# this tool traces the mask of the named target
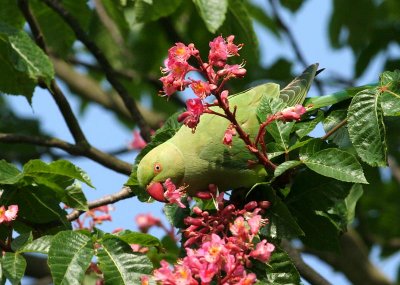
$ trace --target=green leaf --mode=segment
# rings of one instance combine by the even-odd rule
[[[267,28],[275,36],[279,39],[281,38],[281,35],[278,29],[277,25],[271,16],[270,16],[260,7],[250,2],[248,2],[246,6],[248,11],[252,18],[260,24]]]
[[[223,23],[225,19],[226,14],[228,7],[228,0],[193,0],[194,3],[197,9],[207,28],[211,33],[215,33]]]
[[[175,227],[180,228],[184,228],[185,226],[184,221],[183,223],[184,218],[190,215],[190,211],[188,207],[184,208],[180,208],[177,204],[166,204],[164,207],[164,212],[166,217],[171,224]],[[181,202],[185,203],[185,200]]]
[[[46,44],[57,57],[67,58],[71,53],[71,48],[76,40],[76,36],[64,19],[63,19],[42,1],[38,0],[29,0],[31,10],[39,25]],[[62,5],[78,22],[82,28],[86,31],[91,17],[91,10],[89,9],[87,1],[63,0]]]
[[[20,280],[21,280],[24,274],[26,266],[26,261],[24,257],[17,253],[15,253],[7,252],[3,255],[2,264],[3,273],[6,278],[10,280],[11,284],[16,285],[20,284]]]
[[[295,285],[300,284],[300,276],[295,266],[290,258],[285,251],[284,251],[279,247],[275,245],[275,249],[272,253],[270,259],[267,264],[263,264],[259,262],[255,262],[254,270],[259,280],[256,284],[290,285]]]
[[[334,110],[327,116],[323,122],[323,127],[326,133],[327,133],[340,124],[343,124],[347,118],[347,109],[341,109],[339,110]],[[352,145],[349,136],[346,124],[345,124],[328,137],[328,141],[329,139],[341,148],[346,148]]]
[[[48,255],[48,262],[52,275],[54,284],[80,284],[91,261],[94,254],[94,246],[90,237],[78,232],[70,231],[63,231],[54,236],[51,242]]]
[[[320,139],[314,138],[303,141],[306,143],[302,145],[300,149],[300,159],[304,161],[305,160],[306,160],[311,156],[322,149],[326,147],[326,146],[322,140]]]
[[[135,5],[134,7],[135,11],[136,21],[141,22],[146,22],[158,20],[160,18],[165,17],[173,13],[181,4],[182,0],[172,0],[168,1],[158,0],[154,0],[150,4],[149,1],[141,0],[137,0],[139,1],[135,1]]]
[[[100,269],[104,275],[105,284],[139,284],[141,275],[148,274],[153,270],[152,265],[146,255],[131,252],[133,251],[128,244],[116,237],[109,235],[101,241],[101,248],[98,249],[97,254]]]
[[[358,200],[360,199],[364,192],[361,184],[354,184],[350,191],[350,192],[346,198],[342,201],[338,203],[336,203],[332,211],[328,212],[331,214],[332,213],[336,215],[340,216],[342,223],[342,227],[345,231],[347,228],[347,226],[353,222],[355,215],[355,210]]]
[[[86,173],[81,169],[70,162],[66,160],[59,160],[52,162],[48,164],[40,160],[32,160],[23,166],[23,174],[26,176],[30,176],[34,177],[38,175],[42,175],[46,176],[51,175],[57,175],[79,180],[85,183],[89,186],[93,188],[90,179]]]
[[[26,244],[31,242],[33,238],[32,233],[33,232],[26,232],[28,233],[23,233],[18,236],[19,237],[14,238],[11,244],[11,248],[15,251],[17,251]]]
[[[256,197],[261,200],[269,201],[272,205],[267,209],[265,214],[268,219],[269,223],[260,230],[262,235],[276,239],[287,238],[294,238],[304,234],[303,232],[290,212],[287,207],[282,201],[276,194],[275,190],[267,183],[258,183],[253,186],[249,192],[249,198],[251,201],[251,197]]]
[[[383,121],[383,115],[379,100],[379,92],[376,88],[375,90],[368,90],[359,92],[353,99],[348,110],[348,130],[352,143],[361,159],[372,166],[387,166],[387,153],[385,131],[385,127]]]
[[[400,70],[396,70],[393,72],[386,71],[380,75],[380,83],[382,90],[386,90],[380,95],[380,101],[384,115],[387,116],[400,116]]]
[[[18,29],[22,29],[25,22],[25,20],[19,9],[17,5],[17,1],[13,0],[2,0],[1,4],[0,15],[0,22],[2,22],[14,27]]]
[[[296,134],[300,137],[298,138],[302,138],[309,134],[310,132],[314,130],[318,123],[320,123],[324,118],[324,114],[322,111],[318,110],[318,112],[315,118],[308,120],[310,121],[306,121],[298,122],[296,125],[295,123]]]
[[[311,170],[306,169],[297,174],[289,194],[284,201],[288,207],[298,224],[305,234],[301,239],[313,248],[337,250],[338,246],[339,227],[329,219],[318,213],[327,213],[334,205],[343,201],[349,194],[352,184],[319,175]]]
[[[294,160],[290,161],[286,161],[279,165],[278,166],[275,170],[274,173],[274,177],[277,177],[281,175],[288,170],[298,166],[302,164],[302,162],[297,160]]]
[[[49,252],[50,246],[53,239],[53,236],[48,235],[40,237],[34,240],[18,250],[18,252],[22,253],[23,252],[32,252],[37,253],[48,254]]]
[[[117,235],[120,239],[129,244],[139,244],[139,245],[148,247],[153,246],[158,247],[162,244],[161,243],[159,239],[151,235],[139,232],[134,232],[127,230],[125,230]]]
[[[13,184],[17,182],[19,180],[20,172],[14,165],[9,163],[4,160],[0,160],[0,185],[3,184]]]
[[[289,149],[289,140],[291,131],[294,125],[294,122],[287,123],[280,121],[275,120],[269,124],[266,128],[268,134],[269,134],[274,138],[275,142],[279,145],[286,151]],[[257,109],[257,115],[260,121],[263,122],[271,115],[283,110],[286,106],[282,99],[278,98],[271,99],[269,96],[264,96],[261,101]]]
[[[294,13],[294,12],[298,11],[303,4],[303,3],[307,2],[304,0],[280,0],[280,2],[282,5],[283,6],[290,10],[290,11]]]
[[[341,181],[359,183],[368,183],[364,175],[363,170],[360,164],[354,156],[350,153],[334,148],[330,148],[328,149],[322,150],[303,160],[303,161],[307,167],[320,174],[325,176],[334,178]]]
[[[44,53],[31,39],[26,33],[0,22],[0,66],[3,66],[0,70],[0,92],[17,95],[24,95],[30,103],[33,91],[40,80],[49,85],[54,76],[54,70],[52,64],[49,59]]]
[[[284,88],[280,92],[280,98],[289,106],[293,106],[297,104],[303,104],[305,98],[314,79],[318,66],[318,64],[314,64],[307,67],[300,76],[297,77],[292,81]]]
[[[84,194],[81,186],[80,183],[76,182],[67,188],[66,187],[65,199],[63,199],[63,202],[70,207],[79,210],[85,211],[89,210],[87,202],[87,200]]]

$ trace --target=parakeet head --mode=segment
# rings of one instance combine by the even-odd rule
[[[165,203],[163,183],[169,178],[171,178],[172,182],[177,185],[181,184],[184,177],[185,167],[183,156],[179,149],[172,143],[167,142],[158,146],[153,149],[143,157],[138,166],[137,173],[138,181],[141,186],[145,187],[150,196],[156,200],[163,202]]]

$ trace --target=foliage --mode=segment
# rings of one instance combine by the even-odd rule
[[[398,1],[332,0],[333,9],[329,24],[329,39],[333,49],[350,48],[356,57],[352,82],[367,71],[371,60],[384,53],[386,71],[376,75],[377,83],[355,87],[336,84],[336,93],[305,99],[310,87],[335,81],[318,75],[317,64],[309,65],[301,75],[288,58],[278,58],[268,66],[261,64],[254,22],[277,38],[290,37],[290,31],[278,14],[280,8],[296,14],[306,1],[278,1],[270,1],[267,11],[251,1],[227,0],[221,1],[101,0],[93,2],[69,0],[3,0],[0,10],[0,248],[4,253],[0,259],[0,283],[20,284],[30,265],[26,258],[31,253],[46,255],[53,284],[94,284],[98,279],[107,284],[138,284],[152,275],[155,269],[167,271],[164,260],[173,263],[188,254],[188,244],[199,251],[205,244],[189,243],[194,234],[187,234],[188,225],[197,225],[199,217],[212,216],[233,205],[236,215],[245,217],[248,231],[251,218],[260,216],[261,229],[242,240],[235,240],[237,245],[244,240],[247,244],[242,267],[249,272],[240,280],[260,284],[299,284],[304,273],[282,241],[300,240],[303,249],[322,258],[341,250],[347,229],[353,228],[369,251],[377,244],[382,247],[382,255],[389,256],[397,252],[400,233],[394,222],[400,214],[398,189],[399,183],[397,163],[399,159],[400,71],[396,69],[400,60],[388,51],[389,44],[400,42],[394,38],[400,17]],[[228,198],[211,191],[212,199],[181,200],[186,209],[173,204],[165,205],[165,213],[171,224],[182,233],[182,241],[177,241],[174,231],[147,217],[146,225],[160,227],[167,233],[160,239],[147,234],[148,228],[141,228],[142,233],[128,230],[105,233],[96,226],[110,219],[108,204],[134,196],[142,202],[150,202],[150,195],[138,181],[136,170],[143,157],[175,135],[183,127],[177,119],[195,130],[201,116],[221,116],[231,122],[224,134],[224,148],[234,150],[240,139],[244,152],[254,156],[247,164],[258,164],[266,169],[264,180],[246,189],[233,189]],[[113,112],[127,129],[139,127],[144,138],[150,137],[149,126],[156,128],[151,141],[137,156],[133,166],[94,147],[85,137],[63,93],[57,85],[55,75],[80,102],[80,110],[83,114],[89,104],[99,104]],[[159,70],[169,48],[178,42],[196,44],[189,64],[202,73],[200,77],[216,87],[211,92],[218,102],[213,105],[199,96],[182,116],[183,99],[172,93],[190,85],[184,78],[170,90],[165,80],[159,83]],[[20,116],[7,102],[7,95],[23,95],[30,104],[36,87],[46,89],[55,100],[72,134],[73,143],[51,137],[37,119]],[[88,202],[81,184],[94,187],[87,173],[51,148],[59,148],[71,154],[86,157],[122,174],[131,174],[123,190],[99,202]],[[234,119],[236,112],[224,95],[238,93],[268,79],[279,83],[274,96],[264,97],[254,110],[260,127],[257,137],[248,136]],[[218,35],[234,35],[241,58],[246,62],[246,71],[238,58],[229,57],[233,64],[228,66],[209,59],[209,65],[222,70],[215,75],[199,61],[198,55],[208,55],[209,42]],[[237,220],[228,220],[226,211],[217,222],[225,226],[223,242],[228,244],[236,236],[231,227]],[[256,245],[274,246],[271,256],[256,256]],[[325,133],[322,137],[312,138],[312,131],[322,123]],[[356,277],[332,261],[333,266],[353,281]],[[388,164],[393,175],[385,180],[380,171]],[[184,119],[194,114],[202,106],[195,123]],[[151,108],[140,103],[142,98],[151,99]],[[228,76],[222,71],[233,67],[237,68]],[[169,101],[157,95],[162,88]],[[258,205],[250,210],[246,208],[253,200]],[[223,276],[227,280],[230,275],[225,266]],[[173,191],[181,191],[184,185],[178,185]],[[305,63],[297,51],[297,61]],[[249,89],[247,95],[262,89]],[[189,80],[192,85],[198,78]]]

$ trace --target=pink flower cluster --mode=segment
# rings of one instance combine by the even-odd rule
[[[279,119],[281,119],[285,121],[299,121],[302,115],[307,111],[305,107],[299,104],[296,105],[292,107],[288,107],[283,110],[279,113],[277,114]]]
[[[9,223],[14,220],[16,219],[18,211],[19,210],[18,205],[11,205],[7,207],[7,211],[5,207],[6,206],[1,206],[0,209],[0,224],[3,223]]]
[[[101,224],[105,221],[112,221],[112,218],[110,212],[114,210],[114,207],[110,205],[103,205],[105,206],[101,206],[91,209],[84,214],[83,218],[79,218],[75,221],[79,229],[93,229],[96,225]],[[85,224],[88,219],[89,226],[87,227],[86,228]]]
[[[162,284],[168,285],[181,284],[195,285],[200,284],[210,284],[214,281],[218,284],[228,285],[233,284],[249,285],[256,283],[256,274],[245,271],[252,266],[252,260],[258,260],[264,263],[269,261],[271,254],[276,247],[265,240],[259,240],[258,233],[261,227],[268,222],[260,214],[269,206],[269,202],[264,201],[258,203],[254,201],[247,204],[244,209],[238,210],[231,204],[224,207],[223,194],[220,194],[217,198],[219,210],[213,215],[196,207],[192,208],[196,217],[188,217],[184,220],[188,228],[182,232],[186,240],[184,244],[187,256],[177,262],[179,263],[172,267],[165,261],[161,261],[161,268],[154,271],[154,279]]]
[[[226,81],[232,78],[241,78],[246,74],[246,70],[243,68],[243,64],[239,65],[238,64],[232,65],[227,64],[228,57],[239,56],[238,52],[243,45],[241,44],[237,45],[233,43],[235,37],[231,35],[225,39],[220,36],[216,37],[209,45],[210,49],[207,63],[203,62],[198,51],[192,43],[187,46],[182,43],[176,43],[168,52],[168,58],[164,61],[165,67],[160,70],[166,75],[160,78],[163,85],[163,93],[168,97],[177,91],[181,91],[190,86],[197,98],[186,100],[187,111],[182,114],[178,117],[178,121],[182,122],[194,131],[200,120],[200,116],[207,111],[209,106],[203,100],[213,93],[217,97],[223,92],[222,88]],[[192,71],[197,71],[203,75],[206,81],[186,78],[186,75]],[[189,58],[193,58],[198,66],[196,67],[188,63]]]

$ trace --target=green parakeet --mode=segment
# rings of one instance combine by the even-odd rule
[[[251,187],[256,183],[264,180],[267,173],[262,165],[249,165],[249,160],[255,160],[255,156],[249,151],[241,139],[235,136],[231,148],[221,143],[225,132],[230,123],[228,120],[217,115],[203,114],[195,132],[186,126],[182,126],[173,137],[153,149],[142,158],[137,169],[138,184],[146,188],[152,198],[165,202],[163,184],[169,177],[176,186],[186,185],[188,193],[193,194],[199,191],[207,191],[209,184],[215,184],[221,191],[243,187]],[[236,118],[243,129],[254,139],[258,132],[260,123],[257,117],[256,112],[258,105],[265,96],[272,98],[280,97],[290,106],[303,103],[306,95],[317,70],[318,63],[308,67],[301,76],[297,77],[286,87],[280,91],[279,85],[272,83],[267,83],[229,97],[230,108],[237,106]],[[223,113],[223,110],[218,107],[211,107],[214,111]]]

